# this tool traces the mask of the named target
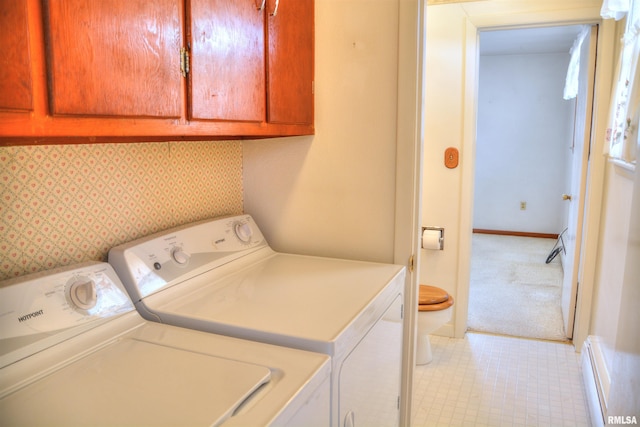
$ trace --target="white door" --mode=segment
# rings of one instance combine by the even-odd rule
[[[576,106],[574,126],[574,135],[572,143],[572,158],[570,186],[566,194],[562,196],[569,205],[566,226],[567,230],[564,234],[563,241],[566,253],[562,257],[562,262],[564,274],[561,305],[566,337],[572,338],[574,324],[581,248],[583,217],[585,203],[586,183],[591,135],[596,50],[597,26],[593,25],[589,36],[583,41],[580,58],[580,78],[578,94],[576,100]]]

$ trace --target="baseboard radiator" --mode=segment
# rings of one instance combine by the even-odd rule
[[[605,425],[605,418],[607,411],[607,399],[609,391],[610,381],[609,375],[602,355],[600,342],[597,337],[589,336],[585,341],[581,353],[581,365],[592,427],[601,427]]]

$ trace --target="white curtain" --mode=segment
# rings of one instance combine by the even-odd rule
[[[567,100],[575,98],[578,95],[579,79],[580,61],[582,45],[585,39],[590,33],[590,27],[585,25],[584,24],[570,51],[571,56],[565,83],[563,98]]]
[[[615,83],[611,106],[609,124],[607,131],[607,139],[610,157],[634,164],[636,162],[638,147],[638,136],[640,93],[640,76],[638,59],[640,52],[640,0],[630,0],[625,31],[622,41],[622,46],[617,69],[617,79]]]
[[[613,19],[618,20],[623,18],[629,9],[629,4],[631,0],[604,0],[601,10],[601,16],[606,19]]]

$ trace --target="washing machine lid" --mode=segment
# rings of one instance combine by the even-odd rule
[[[14,392],[0,400],[0,412],[6,425],[62,425],[66,426],[163,425],[213,426],[222,423],[255,391],[270,380],[271,374],[267,367],[206,355],[128,338],[117,341],[33,383]]]
[[[386,264],[287,254],[275,253],[237,271],[231,272],[227,269],[216,269],[161,292],[143,299],[139,304],[166,323],[233,336],[329,354],[334,354],[341,338],[352,341],[365,332],[396,296],[401,293],[404,285],[404,270],[402,266]]]
[[[195,352],[147,339],[146,335],[133,332],[121,335],[130,328],[138,329],[146,323],[135,312],[132,304],[111,266],[105,263],[88,262],[72,268],[64,268],[2,282],[0,289],[0,336],[2,365],[0,391],[0,412],[4,421],[11,425],[97,425],[158,425],[163,424],[216,425],[226,418],[259,387],[269,382],[272,373],[267,367]],[[48,354],[51,366],[65,366],[50,373],[36,361]],[[44,376],[27,386],[29,376]]]

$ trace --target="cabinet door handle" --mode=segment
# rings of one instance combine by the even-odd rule
[[[261,0],[261,3],[259,7],[257,4],[258,3],[255,3],[257,10],[260,11],[264,10],[265,5],[266,1],[267,0]]]
[[[189,52],[183,46],[180,51],[180,65],[181,73],[184,78],[186,78],[190,71],[189,54]]]
[[[273,10],[270,14],[272,16],[276,16],[278,11],[279,5],[279,1],[281,0],[275,0],[275,6]]]

